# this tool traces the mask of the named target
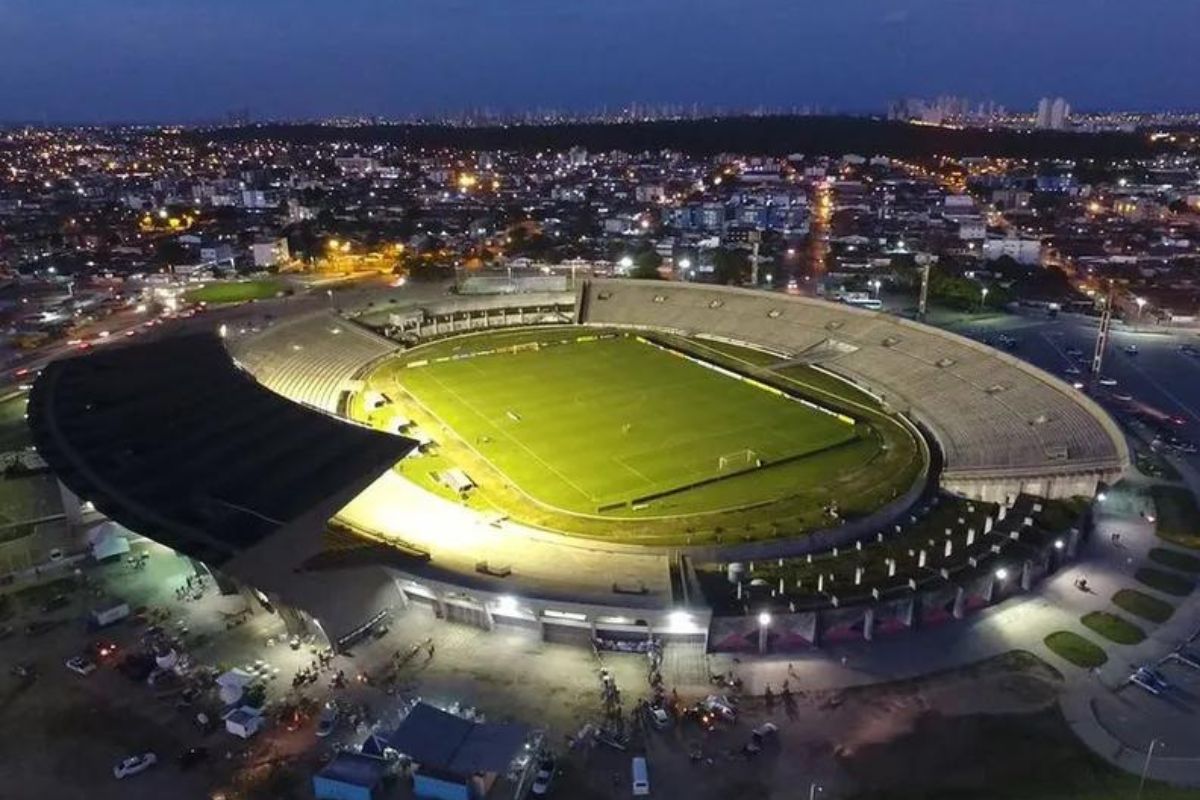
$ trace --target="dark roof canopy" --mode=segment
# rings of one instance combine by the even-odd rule
[[[389,746],[419,763],[419,771],[437,775],[466,777],[478,773],[500,773],[506,770],[526,742],[530,732],[526,726],[513,723],[476,723],[446,712],[426,703],[418,703],[389,737]]]
[[[132,346],[117,346],[49,364],[38,378],[30,394],[29,415],[37,448],[58,476],[73,491],[128,528],[216,565],[355,487],[364,487],[413,448],[416,442],[349,424],[272,393],[235,365],[216,335],[180,336]]]

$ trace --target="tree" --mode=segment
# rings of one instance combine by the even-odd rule
[[[750,278],[751,268],[749,256],[744,250],[736,249],[718,248],[714,251],[713,258],[714,279],[717,283],[727,285],[744,283]]]
[[[660,278],[659,269],[664,259],[654,250],[645,250],[634,257],[634,266],[629,274],[630,278],[652,280]]]

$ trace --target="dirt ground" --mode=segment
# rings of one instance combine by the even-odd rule
[[[227,627],[231,599],[211,594],[183,603],[172,597],[188,564],[165,551],[154,550],[148,568],[136,572],[119,565],[92,571],[88,578],[169,612],[173,628],[186,631],[195,661],[220,668],[264,662],[275,672],[267,687],[270,705],[305,697],[317,705],[330,699],[365,710],[362,725],[342,724],[328,740],[314,737],[311,721],[292,732],[277,724],[248,744],[222,731],[204,737],[191,721],[192,711],[105,666],[85,679],[67,671],[61,663],[91,640],[80,621],[89,603],[87,591],[73,592],[69,605],[48,615],[41,606],[63,586],[46,587],[0,603],[1,624],[18,629],[0,647],[0,798],[106,799],[135,797],[311,798],[311,775],[336,747],[360,743],[374,724],[387,731],[402,704],[418,697],[446,706],[456,703],[477,708],[491,721],[516,720],[543,730],[561,765],[551,796],[584,800],[630,797],[630,756],[647,756],[654,796],[695,800],[822,797],[867,800],[934,798],[1103,798],[1124,795],[1132,778],[1114,772],[1075,742],[1054,707],[1061,676],[1029,654],[1014,653],[970,667],[907,681],[834,692],[805,690],[798,680],[789,683],[789,695],[739,698],[737,721],[708,732],[681,718],[666,730],[636,729],[625,752],[598,745],[568,749],[567,736],[601,717],[600,664],[587,647],[542,642],[534,630],[501,629],[491,632],[436,620],[428,608],[417,607],[396,616],[386,637],[369,641],[333,664],[353,679],[345,689],[331,689],[328,670],[317,683],[293,689],[291,675],[310,660],[306,649],[294,651],[281,641],[279,619],[262,613],[243,625]],[[708,694],[708,664],[699,648],[667,647],[663,670],[684,704]],[[648,688],[646,656],[608,653],[602,659],[621,689],[627,717]],[[164,760],[156,768],[128,781],[113,780],[110,767],[124,755],[152,749]],[[741,753],[753,728],[768,720],[779,726],[778,740],[750,759]],[[173,762],[180,751],[200,743],[211,749],[213,761],[185,772]],[[124,648],[134,646],[140,629],[126,624],[105,633]],[[24,625],[37,619],[59,619],[61,624],[36,638],[24,635]],[[31,684],[9,673],[15,662],[33,662],[40,674]],[[396,666],[395,656],[429,640],[437,647]],[[1179,800],[1186,796],[1149,787],[1145,797]],[[698,747],[703,756],[693,761],[688,751]]]

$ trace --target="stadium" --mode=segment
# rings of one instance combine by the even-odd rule
[[[522,626],[558,642],[671,636],[712,650],[781,651],[847,638],[870,638],[955,619],[1031,586],[1073,555],[1088,531],[1088,508],[1099,487],[1120,477],[1130,461],[1123,435],[1088,396],[1013,357],[972,341],[904,319],[813,299],[695,284],[592,279],[569,292],[443,297],[289,316],[244,334],[180,336],[54,362],[38,377],[28,411],[39,449],[71,495],[134,531],[185,553],[212,571],[225,590],[246,592],[300,629],[318,625],[332,641],[346,646],[397,607],[419,606],[442,618],[483,627]]]

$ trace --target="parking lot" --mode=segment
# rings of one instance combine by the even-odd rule
[[[1157,741],[1155,748],[1156,758],[1200,758],[1200,743],[1195,734],[1200,717],[1200,669],[1174,660],[1166,660],[1155,669],[1170,686],[1158,696],[1133,683],[1126,684],[1110,695],[1099,700],[1096,709],[1097,718],[1105,728],[1128,747],[1145,751],[1153,739]]]

